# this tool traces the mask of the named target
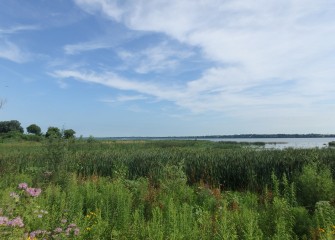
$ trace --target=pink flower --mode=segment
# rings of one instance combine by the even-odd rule
[[[64,224],[67,223],[67,219],[62,219],[61,222],[62,223]]]
[[[59,227],[55,229],[54,232],[59,233],[61,233],[63,231],[62,228]]]
[[[22,183],[20,183],[18,187],[20,189],[27,189],[28,188],[28,184],[24,182]]]
[[[9,221],[8,221],[7,225],[10,226],[16,227],[16,226],[20,227],[24,227],[24,225],[23,220],[19,217],[17,217],[13,219]]]
[[[26,191],[30,196],[35,197],[39,196],[42,191],[40,188],[27,188]]]
[[[75,228],[74,233],[75,236],[79,235],[80,231],[80,229],[79,228]]]

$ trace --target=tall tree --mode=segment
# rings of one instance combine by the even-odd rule
[[[41,129],[38,125],[34,124],[32,124],[26,128],[28,133],[34,134],[37,135],[41,135]]]
[[[20,122],[16,120],[13,120],[9,121],[1,121],[0,124],[0,133],[6,133],[10,132],[15,131],[23,133],[24,131],[22,127]]]
[[[45,136],[48,137],[62,138],[61,137],[62,135],[60,129],[56,127],[48,127],[48,129]]]
[[[74,138],[75,137],[75,133],[77,133],[72,129],[66,129],[68,130],[64,130],[64,138],[67,139]]]

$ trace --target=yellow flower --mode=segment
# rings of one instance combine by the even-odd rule
[[[319,231],[323,233],[326,231],[322,228],[319,228]]]

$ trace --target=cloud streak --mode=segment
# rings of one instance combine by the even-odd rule
[[[140,74],[144,74],[152,72],[162,72],[175,69],[179,66],[182,61],[187,59],[194,55],[192,51],[184,49],[173,47],[166,42],[163,42],[155,46],[149,47],[140,51],[135,52],[133,51],[122,50],[118,51],[118,55],[125,63],[127,65],[138,73]]]
[[[27,54],[24,53],[18,46],[11,42],[5,39],[1,39],[0,37],[0,58],[4,58],[4,59],[12,61],[18,63],[22,63],[28,60],[27,55]]]
[[[132,90],[154,96],[160,99],[172,101],[178,105],[196,111],[218,111],[231,112],[252,109],[262,113],[271,112],[276,108],[280,114],[297,114],[317,108],[317,101],[334,102],[335,81],[334,83],[335,69],[334,65],[335,59],[335,4],[333,0],[307,1],[298,0],[294,1],[261,0],[253,1],[242,0],[226,1],[215,0],[201,1],[149,1],[139,0],[134,5],[134,1],[76,0],[77,5],[91,14],[103,13],[106,17],[125,25],[131,30],[163,33],[170,38],[188,46],[200,48],[203,58],[215,64],[202,72],[202,76],[172,89],[165,86],[150,85],[146,82],[127,83],[133,86]],[[177,64],[162,46],[156,49],[152,48],[135,53],[124,51],[118,55],[136,63],[132,65],[138,74],[175,68]],[[178,60],[182,61],[188,58],[177,55]],[[119,87],[109,83],[110,87]],[[140,58],[145,59],[141,63]]]
[[[107,49],[113,47],[109,44],[104,42],[82,42],[84,43],[71,44],[64,46],[64,49],[65,53],[70,55],[79,54],[83,52],[91,51],[96,50],[103,49]]]
[[[21,63],[26,62],[29,58],[29,54],[25,52],[17,45],[8,39],[11,35],[21,33],[19,32],[25,31],[38,30],[40,26],[34,25],[18,25],[8,28],[0,28],[0,58],[1,58],[12,61],[17,63]]]

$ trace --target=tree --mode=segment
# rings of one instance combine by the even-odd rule
[[[56,127],[48,127],[48,129],[45,136],[48,138],[51,137],[57,138],[61,138],[62,135],[60,129]]]
[[[74,138],[75,136],[76,131],[75,133],[75,131],[71,129],[66,129],[68,130],[64,130],[64,138],[67,139]]]
[[[32,124],[26,128],[28,133],[34,134],[37,135],[41,135],[41,128],[35,124]]]
[[[12,121],[1,121],[0,124],[0,133],[3,133],[16,132],[14,131],[22,133],[24,132],[24,130],[21,126],[21,123],[19,121],[15,120],[10,120]]]

